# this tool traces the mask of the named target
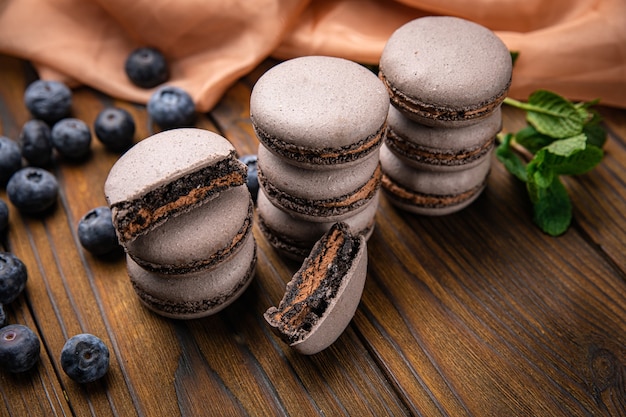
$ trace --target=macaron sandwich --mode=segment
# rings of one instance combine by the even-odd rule
[[[256,264],[256,243],[252,234],[253,203],[246,186],[247,166],[237,159],[235,149],[228,140],[217,134],[204,129],[181,128],[161,132],[143,140],[132,147],[111,168],[104,187],[105,196],[111,208],[114,226],[127,255],[127,270],[133,287],[143,304],[157,313],[167,317],[184,319],[201,317],[216,313],[234,301],[247,287],[253,278]]]
[[[450,16],[427,16],[410,21],[395,31],[387,41],[380,58],[379,76],[387,90],[391,105],[388,116],[386,140],[380,155],[383,173],[382,186],[384,193],[395,206],[410,212],[427,215],[442,215],[456,212],[466,207],[477,198],[486,186],[496,136],[501,128],[501,105],[508,91],[512,76],[512,62],[510,54],[503,42],[490,30],[476,23]]]
[[[378,155],[386,133],[386,119],[390,104],[386,90],[375,74],[363,66],[345,59],[323,56],[308,56],[284,61],[264,73],[253,88],[250,101],[250,115],[255,132],[259,140],[258,160],[260,192],[257,212],[260,229],[271,244],[287,257],[302,261],[317,240],[337,222],[346,222],[354,228],[353,232],[369,236],[372,230],[382,176]],[[285,223],[291,225],[290,231],[286,231]]]

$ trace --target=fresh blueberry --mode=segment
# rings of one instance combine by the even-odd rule
[[[1,303],[0,305],[0,328],[1,328],[7,325],[8,320],[5,312],[4,307]]]
[[[256,154],[250,154],[239,157],[239,160],[243,163],[247,165],[247,186],[250,193],[254,202],[256,203],[259,190],[258,171],[258,162]]]
[[[71,91],[66,85],[59,81],[43,80],[37,80],[30,84],[26,89],[24,95],[25,106],[36,119],[40,119],[48,123],[52,124],[70,115],[72,100],[72,95]]]
[[[56,201],[58,194],[59,186],[55,177],[49,172],[41,168],[33,167],[25,167],[16,172],[9,180],[7,184],[6,191],[9,199],[18,210],[25,213],[39,213],[44,211],[53,205]]]
[[[14,141],[4,136],[0,136],[0,183],[5,184],[12,174],[21,168],[22,164],[22,158],[19,145]]]
[[[122,151],[128,148],[132,145],[136,127],[134,120],[129,112],[121,108],[112,108],[103,109],[98,115],[94,123],[94,129],[96,137],[102,142],[104,146],[113,151]]]
[[[195,105],[190,95],[184,90],[180,88],[172,86],[164,86],[155,91],[150,98],[147,104],[147,111],[152,120],[163,129],[168,129],[193,125],[195,118]]]
[[[19,139],[21,146],[21,153],[31,166],[45,166],[51,161],[53,148],[51,138],[51,131],[49,125],[42,120],[36,119],[31,119],[24,124],[21,131]]]
[[[92,139],[90,130],[87,124],[82,120],[74,118],[66,118],[57,122],[53,127],[51,133],[52,145],[59,153],[65,157],[72,159],[81,159],[88,155]]]
[[[30,370],[38,362],[40,353],[40,342],[38,337],[29,327],[19,324],[12,324],[4,327],[0,328],[0,366],[9,372],[14,373],[24,372]]]
[[[81,244],[86,250],[95,255],[101,255],[109,253],[120,247],[114,226],[112,220],[112,214],[110,208],[106,206],[100,206],[89,211],[80,219],[77,230],[78,237]]]
[[[143,88],[151,88],[163,83],[169,79],[169,69],[165,57],[158,49],[149,47],[143,47],[132,51],[125,62],[125,72],[132,83]]]
[[[27,269],[23,262],[16,256],[9,252],[0,252],[0,304],[8,304],[14,301],[22,292],[26,286],[27,278]]]
[[[8,206],[4,200],[0,198],[0,232],[4,231],[8,227],[9,219],[9,210]]]
[[[109,364],[109,350],[102,340],[96,336],[87,333],[83,333],[72,337],[67,341],[62,349],[60,361],[64,372],[73,380],[79,383],[85,383],[92,382],[104,376],[108,370]]]

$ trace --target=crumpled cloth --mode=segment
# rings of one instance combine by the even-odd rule
[[[70,85],[87,85],[117,98],[145,104],[153,91],[135,87],[128,80],[123,69],[125,59],[132,50],[141,46],[153,46],[162,50],[170,63],[171,75],[170,84],[184,88],[192,95],[198,111],[204,112],[212,109],[230,86],[268,57],[286,59],[306,55],[331,55],[375,65],[389,36],[404,23],[424,15],[453,15],[473,21],[492,29],[511,50],[520,53],[514,67],[510,97],[525,99],[536,89],[547,89],[574,100],[589,100],[600,98],[602,104],[626,108],[626,0],[258,0],[252,1],[194,0],[0,0],[0,53],[32,61],[41,78],[62,80]]]

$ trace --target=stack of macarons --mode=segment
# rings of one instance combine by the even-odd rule
[[[512,59],[507,47],[492,31],[476,23],[450,16],[429,16],[416,19],[397,29],[387,41],[380,59],[379,76],[386,87],[392,104],[389,110],[386,142],[379,153],[383,172],[382,187],[385,194],[394,205],[410,212],[428,215],[443,215],[463,209],[476,199],[485,187],[490,169],[496,134],[501,130],[501,105],[510,87],[512,72]]]
[[[258,174],[260,189],[257,204],[258,223],[264,235],[274,248],[291,259],[302,260],[307,256],[315,243],[337,222],[345,222],[354,233],[369,237],[373,229],[382,175],[379,160],[379,152],[384,139],[389,102],[386,90],[375,74],[363,66],[345,59],[322,56],[308,56],[284,61],[266,72],[255,85],[251,94],[250,109],[252,123],[260,143],[258,153]]]
[[[256,264],[256,243],[252,234],[253,204],[246,185],[247,167],[237,159],[235,149],[229,141],[219,135],[203,129],[181,128],[161,132],[142,140],[125,153],[111,169],[104,185],[105,196],[112,210],[113,222],[120,242],[125,249],[127,257],[127,270],[133,287],[143,304],[157,313],[168,317],[185,319],[203,317],[217,312],[232,303],[247,287],[253,278]]]

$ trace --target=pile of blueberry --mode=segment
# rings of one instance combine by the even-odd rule
[[[89,125],[82,120],[71,117],[72,91],[64,84],[57,81],[37,80],[29,85],[24,94],[25,105],[33,117],[24,124],[17,141],[0,135],[0,186],[6,186],[7,197],[20,212],[32,214],[42,213],[54,206],[58,198],[59,185],[56,178],[48,169],[55,159],[55,154],[62,158],[75,161],[85,160],[90,153],[92,135]],[[11,252],[0,252],[0,367],[12,373],[24,372],[33,368],[40,358],[40,341],[34,331],[22,324],[8,324],[4,307],[15,300],[25,289],[28,275],[25,264]],[[88,333],[82,333],[68,339],[61,352],[60,362],[63,370],[70,378],[80,383],[95,381],[105,375],[109,366],[109,350],[100,338]],[[189,94],[181,88],[165,85],[155,90],[146,106],[149,118],[162,129],[168,129],[194,125],[196,115],[194,102]],[[121,249],[112,220],[111,210],[106,205],[89,210],[80,220],[77,227],[77,236],[82,247],[94,255],[105,255]],[[130,113],[122,108],[110,107],[102,110],[93,122],[93,130],[97,139],[108,149],[114,152],[122,152],[133,146],[135,123]],[[163,55],[156,48],[139,48],[130,54],[125,64],[125,72],[131,82],[141,88],[154,88],[169,80],[169,69]],[[240,160],[248,166],[248,188],[255,202],[259,190],[256,154],[243,155]],[[5,233],[9,223],[9,209],[5,201],[0,198],[0,233]]]

